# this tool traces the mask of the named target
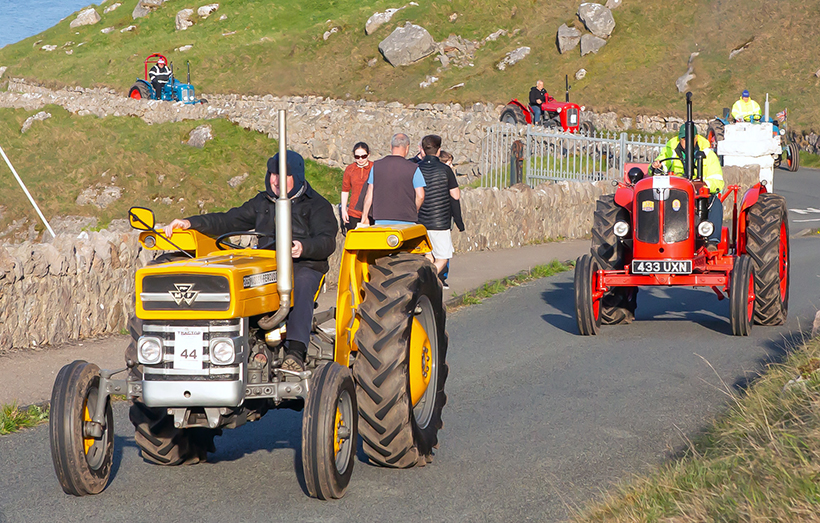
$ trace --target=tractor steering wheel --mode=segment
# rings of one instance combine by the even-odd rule
[[[663,167],[659,168],[654,168],[650,163],[650,171],[651,175],[662,175],[667,173],[668,171],[663,169]],[[663,162],[681,160],[676,157],[671,157],[658,160],[656,160],[663,165]]]
[[[229,237],[236,236],[253,236],[258,238],[267,237],[271,235],[253,231],[237,231],[235,232],[230,232],[219,236],[216,240],[216,245],[219,250],[238,249],[243,249],[245,248],[228,240]]]

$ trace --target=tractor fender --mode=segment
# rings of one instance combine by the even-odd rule
[[[631,214],[633,205],[634,193],[633,189],[630,187],[619,187],[616,191],[614,199],[615,203],[620,206],[624,208]]]
[[[531,108],[527,105],[523,104],[516,99],[512,99],[507,105],[515,105],[521,108],[525,117],[527,123],[532,125],[533,121],[533,116]]]
[[[757,202],[760,194],[768,192],[763,184],[758,183],[752,187],[747,190],[744,194],[740,211],[742,214]]]
[[[139,83],[144,84],[149,90],[150,95],[151,93],[151,98],[152,100],[156,100],[158,98],[153,86],[151,83],[143,79],[139,78],[137,78],[135,83]]]

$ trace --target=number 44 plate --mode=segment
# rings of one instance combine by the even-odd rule
[[[632,274],[691,274],[692,270],[692,260],[632,260]]]

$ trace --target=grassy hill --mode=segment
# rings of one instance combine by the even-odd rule
[[[560,97],[565,73],[571,76],[583,66],[589,74],[574,85],[573,98],[597,110],[616,110],[627,115],[643,112],[682,113],[684,106],[673,82],[684,73],[690,52],[701,53],[694,61],[696,78],[690,83],[698,115],[712,116],[733,102],[744,87],[762,104],[765,91],[770,93],[774,109],[790,108],[793,125],[808,129],[820,116],[820,110],[810,94],[820,86],[820,79],[812,75],[820,66],[813,49],[820,24],[820,1],[796,2],[792,0],[681,0],[673,3],[659,0],[626,0],[614,12],[617,25],[608,44],[596,55],[581,57],[578,49],[561,56],[556,49],[555,35],[560,23],[580,25],[575,14],[581,0],[475,2],[467,0],[423,0],[398,12],[391,21],[369,36],[364,33],[365,20],[376,11],[405,5],[403,1],[305,0],[223,0],[218,11],[185,31],[174,31],[174,16],[183,8],[196,8],[206,1],[171,0],[149,16],[133,21],[130,15],[137,0],[124,0],[122,7],[105,15],[97,25],[69,29],[73,15],[39,35],[0,49],[0,65],[10,66],[7,73],[58,85],[107,86],[125,92],[142,71],[142,60],[151,52],[164,52],[179,66],[191,60],[194,82],[200,91],[260,94],[306,94],[409,102],[478,101],[506,102],[512,97],[524,97],[536,78],[544,78],[548,90]],[[502,37],[478,50],[472,67],[453,67],[437,73],[439,62],[431,57],[404,68],[392,68],[378,53],[378,43],[405,20],[422,24],[438,42],[452,34],[479,41],[497,29],[520,30],[514,37]],[[533,51],[524,61],[502,72],[494,67],[507,52],[525,44]],[[417,86],[430,73],[441,79],[427,90]],[[748,48],[730,60],[729,52],[751,40]],[[322,34],[333,26],[341,29],[324,42]],[[192,43],[193,48],[185,53],[174,53],[175,48]],[[53,53],[38,49],[45,43],[59,46]],[[118,30],[132,24],[137,29],[122,34]],[[115,31],[106,35],[99,30],[114,26]],[[464,87],[453,91],[446,88],[464,82]],[[379,58],[375,67],[366,65],[371,58]]]

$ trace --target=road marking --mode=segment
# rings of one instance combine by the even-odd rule
[[[804,215],[812,213],[820,213],[820,209],[810,207],[806,209],[788,209],[791,211],[801,215]]]
[[[798,220],[794,220],[792,221],[796,223],[811,222],[820,222],[820,218],[816,218],[818,219],[812,219]]]

